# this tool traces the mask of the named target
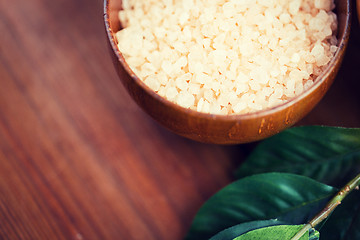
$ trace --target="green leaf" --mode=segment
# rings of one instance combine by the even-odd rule
[[[201,208],[196,216],[186,239],[191,240],[196,240],[207,239],[219,232],[225,229],[238,224],[258,220],[266,220],[278,218],[279,220],[287,222],[291,224],[302,224],[310,220],[313,215],[322,209],[331,196],[337,191],[334,188],[317,182],[309,178],[292,174],[280,173],[269,173],[251,176],[241,179],[229,185],[210,198]],[[312,212],[308,211],[312,208]]]
[[[360,192],[356,191],[349,194],[337,208],[329,218],[324,225],[320,230],[321,235],[324,239],[329,240],[351,240],[360,239]]]
[[[274,219],[275,220],[254,221],[239,224],[224,230],[217,234],[208,240],[232,240],[244,234],[257,229],[263,228],[280,225],[286,225],[286,223],[281,221],[276,220]],[[314,229],[310,229],[309,232],[309,240],[318,240],[319,238],[319,232]],[[293,236],[294,236],[297,232],[294,232]],[[298,230],[298,231],[302,228],[300,227]]]
[[[360,129],[314,126],[308,126],[304,127],[297,127],[286,130],[260,143],[236,172],[236,176],[240,178],[251,175],[268,172],[285,172],[297,174],[310,177],[318,181],[338,187],[341,186],[350,179],[349,177],[360,171]]]
[[[257,229],[244,234],[234,239],[235,240],[289,240],[298,233],[303,226],[304,225],[281,225],[277,226],[274,226]],[[309,240],[309,231],[308,234],[304,234],[300,239],[301,240]]]
[[[244,223],[236,225],[232,227],[226,229],[220,232],[208,240],[231,240],[243,234],[253,230],[265,227],[273,226],[278,225],[284,225],[285,223],[274,219],[274,220],[254,221]]]

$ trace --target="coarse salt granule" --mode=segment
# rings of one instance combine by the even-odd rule
[[[201,112],[216,114],[242,114],[262,110],[285,102],[309,88],[329,63],[338,49],[336,36],[337,24],[337,17],[332,11],[335,6],[333,0],[175,0],[122,0],[123,9],[118,13],[123,29],[116,33],[119,49],[131,69],[149,87],[163,97],[181,106]]]

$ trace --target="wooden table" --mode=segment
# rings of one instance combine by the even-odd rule
[[[124,239],[137,240],[182,239],[186,232],[196,211],[207,198],[232,180],[232,172],[244,159],[255,144],[248,144],[236,146],[219,146],[202,144],[177,136],[160,126],[138,108],[126,93],[117,76],[109,54],[103,21],[103,2],[99,0],[12,0],[0,0],[0,239]],[[322,124],[352,127],[360,127],[360,30],[355,16],[349,49],[340,73],[330,91],[323,100],[300,124]]]

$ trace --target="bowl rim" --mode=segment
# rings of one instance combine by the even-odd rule
[[[106,33],[112,49],[118,60],[124,68],[125,70],[135,82],[139,86],[149,95],[168,107],[181,112],[189,116],[211,120],[219,120],[229,122],[249,120],[259,118],[263,118],[272,114],[283,111],[296,104],[309,96],[327,80],[332,71],[336,66],[338,62],[342,60],[347,46],[346,42],[348,41],[350,35],[350,31],[352,12],[351,0],[346,0],[346,16],[344,32],[340,39],[338,39],[338,49],[325,69],[315,80],[311,86],[300,94],[291,98],[284,103],[268,108],[244,114],[232,114],[228,115],[222,114],[214,114],[201,112],[183,107],[161,96],[149,87],[133,72],[120,51],[117,46],[115,38],[116,32],[113,32],[110,26],[110,21],[109,4],[111,0],[104,0],[104,18]]]

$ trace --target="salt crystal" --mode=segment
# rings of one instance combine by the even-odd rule
[[[147,85],[161,96],[182,106],[201,112],[216,114],[239,114],[261,110],[284,102],[301,93],[313,85],[313,81],[320,75],[338,49],[335,33],[337,28],[337,16],[330,10],[334,8],[333,0],[316,0],[312,1],[292,0],[231,0],[227,1],[219,0],[208,1],[202,0],[163,0],[159,1],[137,0],[123,0],[123,10],[119,11],[119,18],[124,28],[115,35],[118,42],[118,48],[135,74]]]
[[[175,99],[178,93],[177,89],[174,87],[170,87],[168,88],[167,89],[165,95],[167,99],[171,100]]]
[[[185,91],[182,91],[177,95],[176,100],[177,104],[184,107],[184,108],[188,108],[192,105],[194,104],[195,99],[193,95]]]

